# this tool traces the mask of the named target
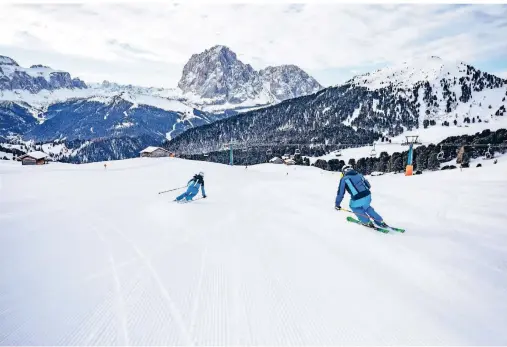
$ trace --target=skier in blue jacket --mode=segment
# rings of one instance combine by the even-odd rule
[[[197,194],[199,190],[200,187],[201,189],[202,197],[205,198],[207,197],[205,192],[204,183],[204,174],[202,171],[195,175],[194,176],[187,184],[187,190],[182,194],[177,197],[176,197],[175,201],[179,201],[185,198],[187,202],[188,201],[192,200]]]
[[[335,208],[339,210],[342,209],[340,205],[344,197],[346,190],[351,196],[349,206],[363,225],[370,226],[374,226],[370,219],[371,218],[379,227],[386,227],[387,225],[383,222],[383,218],[375,211],[371,205],[371,194],[370,190],[371,186],[367,179],[365,179],[363,175],[354,170],[351,165],[345,165],[342,169],[343,176],[340,181],[335,202]]]

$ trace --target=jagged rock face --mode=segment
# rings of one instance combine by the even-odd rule
[[[229,102],[235,104],[243,102],[249,99],[266,103],[270,103],[309,94],[322,89],[320,84],[299,68],[293,65],[287,65],[275,67],[269,67],[259,72],[255,71],[249,64],[245,64],[237,59],[237,55],[226,46],[215,46],[199,54],[194,54],[185,66],[178,86],[184,93],[192,93],[203,98],[214,99],[218,102]]]
[[[54,70],[49,67],[42,65],[33,65],[29,68],[20,67],[13,59],[4,56],[0,56],[0,90],[25,90],[31,93],[37,93],[43,90],[53,90],[63,88],[67,88],[71,89],[75,88],[82,89],[87,87],[84,82],[77,78],[72,79],[68,72]]]
[[[248,98],[255,99],[262,91],[262,83],[257,72],[249,64],[244,64],[238,60],[236,54],[224,46],[216,46],[199,54],[194,54],[184,67],[183,74],[178,84],[179,88],[186,93],[190,92],[202,97],[212,99],[217,99],[237,103],[243,102]]]
[[[0,55],[0,65],[6,65],[15,66],[19,66],[18,63],[11,58],[4,56]]]
[[[281,65],[283,66],[268,67],[260,71],[260,75],[263,82],[267,84],[271,93],[279,100],[285,100],[297,97],[314,93],[322,89],[322,86],[313,78],[297,66],[293,65]]]

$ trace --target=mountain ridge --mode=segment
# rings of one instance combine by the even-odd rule
[[[472,66],[464,63],[457,65],[433,57],[425,60],[430,63],[424,67],[404,64],[404,69],[390,67],[352,78],[344,84],[324,89],[315,94],[288,100],[270,107],[248,112],[227,120],[223,120],[199,129],[193,129],[168,143],[168,149],[183,152],[193,152],[198,148],[214,151],[222,147],[233,138],[246,146],[250,142],[271,142],[276,139],[290,143],[337,145],[341,143],[370,143],[375,139],[400,135],[406,131],[431,126],[464,126],[476,122],[489,122],[506,114],[507,80],[476,69]],[[406,83],[407,73],[423,73],[423,79],[419,75]],[[426,74],[432,70],[435,75]]]

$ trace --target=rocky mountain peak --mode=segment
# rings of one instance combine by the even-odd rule
[[[270,66],[260,71],[260,75],[264,83],[268,85],[271,93],[279,100],[284,100],[314,93],[324,88],[313,78],[300,68],[294,65],[281,65],[279,66]]]
[[[31,69],[40,68],[51,69],[49,68],[51,67],[40,64],[35,64],[37,65],[33,65],[30,67]]]
[[[185,64],[182,76],[177,86],[184,92],[196,94],[200,97],[210,99],[214,99],[220,102],[225,102],[240,103],[248,99],[255,99],[262,91],[262,85],[258,75],[251,66],[243,63],[237,59],[237,55],[225,46],[218,45],[206,50],[201,53],[192,55],[189,61]]]
[[[218,103],[227,103],[238,104],[247,101],[260,104],[266,104],[312,93],[322,89],[321,85],[298,67],[294,65],[285,65],[267,68],[260,71],[254,70],[251,65],[243,63],[231,49],[223,45],[216,45],[198,54],[194,54],[185,65],[178,87],[185,93],[190,93],[202,98],[211,99]]]
[[[17,62],[11,58],[9,57],[0,55],[0,65],[4,65],[19,66]]]
[[[16,90],[25,90],[31,93],[37,93],[43,90],[54,90],[64,88],[73,89],[75,88],[80,89],[87,88],[86,84],[81,80],[77,78],[72,79],[70,73],[63,71],[54,70],[47,66],[39,64],[33,65],[29,68],[25,68],[20,66],[11,58],[4,56],[0,56],[0,91],[5,90],[11,91]]]

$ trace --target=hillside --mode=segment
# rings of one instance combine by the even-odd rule
[[[0,252],[10,265],[1,267],[0,345],[13,345],[503,345],[507,339],[507,319],[506,214],[494,208],[506,205],[507,187],[505,179],[507,164],[504,157],[495,165],[414,176],[390,175],[369,178],[373,188],[373,206],[389,223],[406,228],[406,233],[381,234],[345,221],[346,213],[333,210],[338,175],[310,167],[288,167],[268,164],[244,168],[170,158],[115,161],[81,165],[55,163],[36,167],[0,161],[1,192],[0,207]],[[159,191],[182,186],[197,171],[204,170],[208,198],[181,205],[172,202],[177,192],[158,195]]]
[[[315,94],[289,100],[270,107],[241,114],[214,124],[189,131],[169,143],[168,147],[181,153],[199,153],[219,150],[233,138],[244,146],[255,146],[279,142],[283,148],[283,143],[300,144],[304,155],[309,155],[314,147],[338,147],[338,145],[369,144],[384,137],[392,138],[396,136],[422,129],[439,127],[450,128],[463,128],[478,123],[494,123],[507,114],[507,81],[463,63],[450,62],[433,57],[405,64],[401,67],[392,67],[354,78],[343,85],[325,89]]]

